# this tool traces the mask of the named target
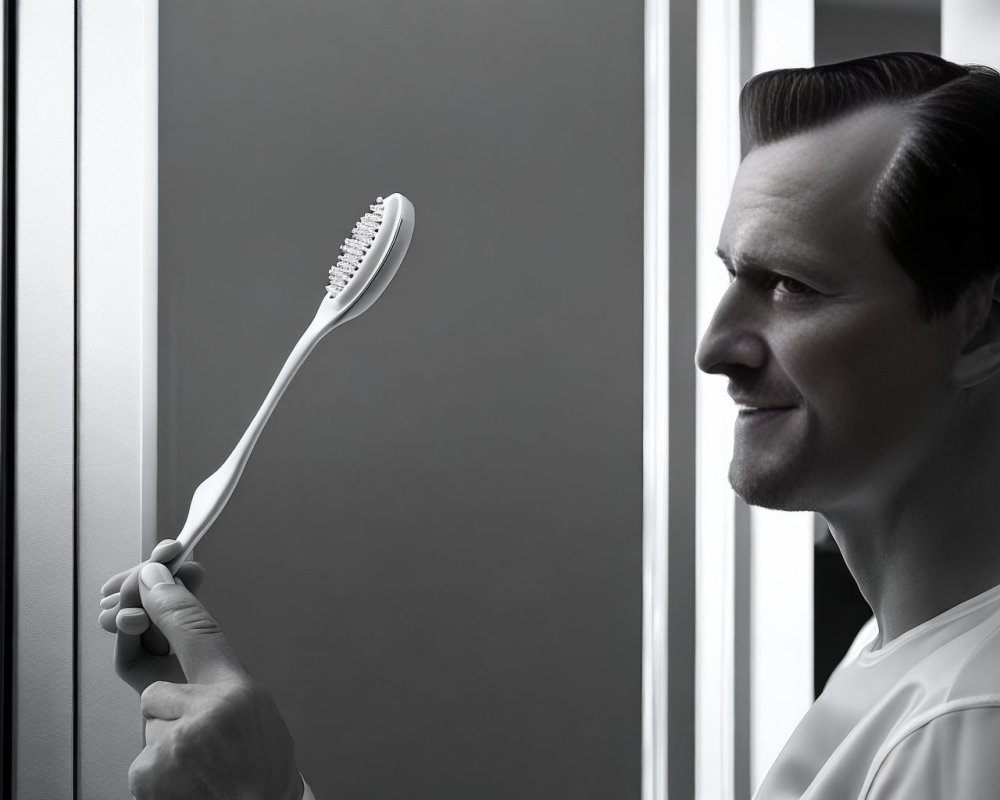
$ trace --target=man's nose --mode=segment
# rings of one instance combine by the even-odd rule
[[[729,374],[735,370],[758,369],[764,365],[767,355],[766,343],[760,330],[759,320],[755,320],[751,309],[741,300],[736,286],[731,285],[717,307],[712,319],[696,351],[695,362],[698,368],[707,373]]]

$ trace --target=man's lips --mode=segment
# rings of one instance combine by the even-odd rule
[[[757,396],[731,391],[729,393],[741,414],[769,411],[787,410],[798,406],[797,402],[789,402],[783,398]]]
[[[737,403],[738,412],[742,415],[773,412],[789,410],[798,407],[793,405],[785,405],[763,406],[748,405]]]

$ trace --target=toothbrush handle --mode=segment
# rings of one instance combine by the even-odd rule
[[[197,487],[193,494],[187,518],[177,538],[182,544],[182,551],[166,565],[173,574],[188,556],[195,545],[216,520],[233,493],[259,436],[279,400],[302,364],[322,337],[335,327],[322,309],[295,345],[259,409],[247,429],[226,461]]]

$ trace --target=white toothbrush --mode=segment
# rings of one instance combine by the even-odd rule
[[[174,574],[195,545],[216,520],[234,491],[257,439],[283,393],[302,364],[321,338],[339,325],[359,315],[376,301],[396,272],[408,248],[414,224],[414,208],[408,199],[397,193],[384,198],[380,197],[361,218],[341,247],[342,253],[330,271],[327,292],[315,317],[294,347],[257,413],[233,451],[219,469],[200,484],[193,494],[186,522],[177,538],[183,549],[166,565]]]

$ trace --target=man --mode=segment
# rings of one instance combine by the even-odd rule
[[[718,249],[733,279],[697,352],[699,368],[726,376],[739,410],[729,479],[737,493],[755,505],[822,512],[878,623],[878,634],[853,661],[843,663],[784,748],[759,791],[758,798],[957,800],[1000,796],[1000,546],[1000,505],[992,501],[1000,476],[1000,239],[1000,75],[984,68],[965,68],[921,54],[892,54],[806,70],[782,70],[752,78],[740,98],[747,157],[739,169]],[[212,619],[185,586],[155,563],[111,578],[102,624],[117,636],[116,669],[141,694],[147,744],[129,774],[136,797],[299,797],[302,791],[287,730],[265,690],[247,676]],[[140,641],[148,615],[176,649],[176,656],[153,655]],[[169,541],[154,550],[152,561],[167,561],[177,550]],[[196,565],[185,565],[178,577],[192,585],[201,577]]]
[[[729,392],[740,407],[729,477],[735,491],[753,505],[822,513],[878,623],[878,635],[853,662],[843,664],[791,737],[759,789],[759,798],[955,800],[1000,797],[1000,506],[995,499],[1000,480],[1000,282],[1000,75],[981,68],[969,69],[919,54],[893,54],[807,70],[786,70],[754,77],[741,94],[741,120],[748,153],[739,170],[717,248],[733,278],[697,351],[699,368],[729,377]]]

